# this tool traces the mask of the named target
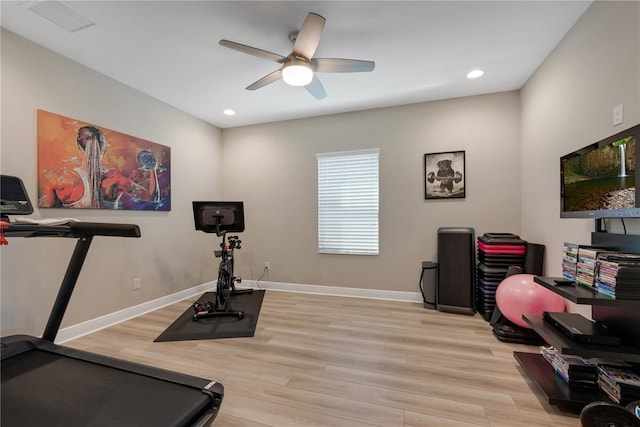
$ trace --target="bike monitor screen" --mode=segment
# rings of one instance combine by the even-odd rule
[[[209,233],[215,233],[219,231],[234,232],[243,232],[245,228],[243,202],[213,201],[193,201],[193,206],[195,225],[196,230],[200,230]]]

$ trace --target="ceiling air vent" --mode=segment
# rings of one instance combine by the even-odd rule
[[[53,1],[42,1],[27,7],[28,9],[69,32],[72,33],[94,25],[95,23],[77,13],[61,1]]]

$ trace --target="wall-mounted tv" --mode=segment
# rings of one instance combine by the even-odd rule
[[[561,196],[560,218],[611,218],[640,217],[640,196],[636,196],[635,188],[640,172],[636,167],[639,159],[635,144],[640,136],[640,124],[623,131],[561,157],[560,162]]]

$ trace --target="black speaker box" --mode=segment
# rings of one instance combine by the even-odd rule
[[[524,263],[524,273],[529,274],[537,275],[539,276],[543,274],[543,265],[545,249],[545,245],[532,243],[526,243],[526,253]]]
[[[442,311],[467,314],[475,314],[475,233],[473,228],[462,227],[454,228],[443,227],[438,229],[438,263],[437,310]]]

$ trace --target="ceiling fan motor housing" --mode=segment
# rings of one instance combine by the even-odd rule
[[[306,86],[313,80],[313,71],[310,62],[304,58],[294,56],[289,58],[289,60],[284,63],[282,70],[282,76],[284,81],[291,86]]]

